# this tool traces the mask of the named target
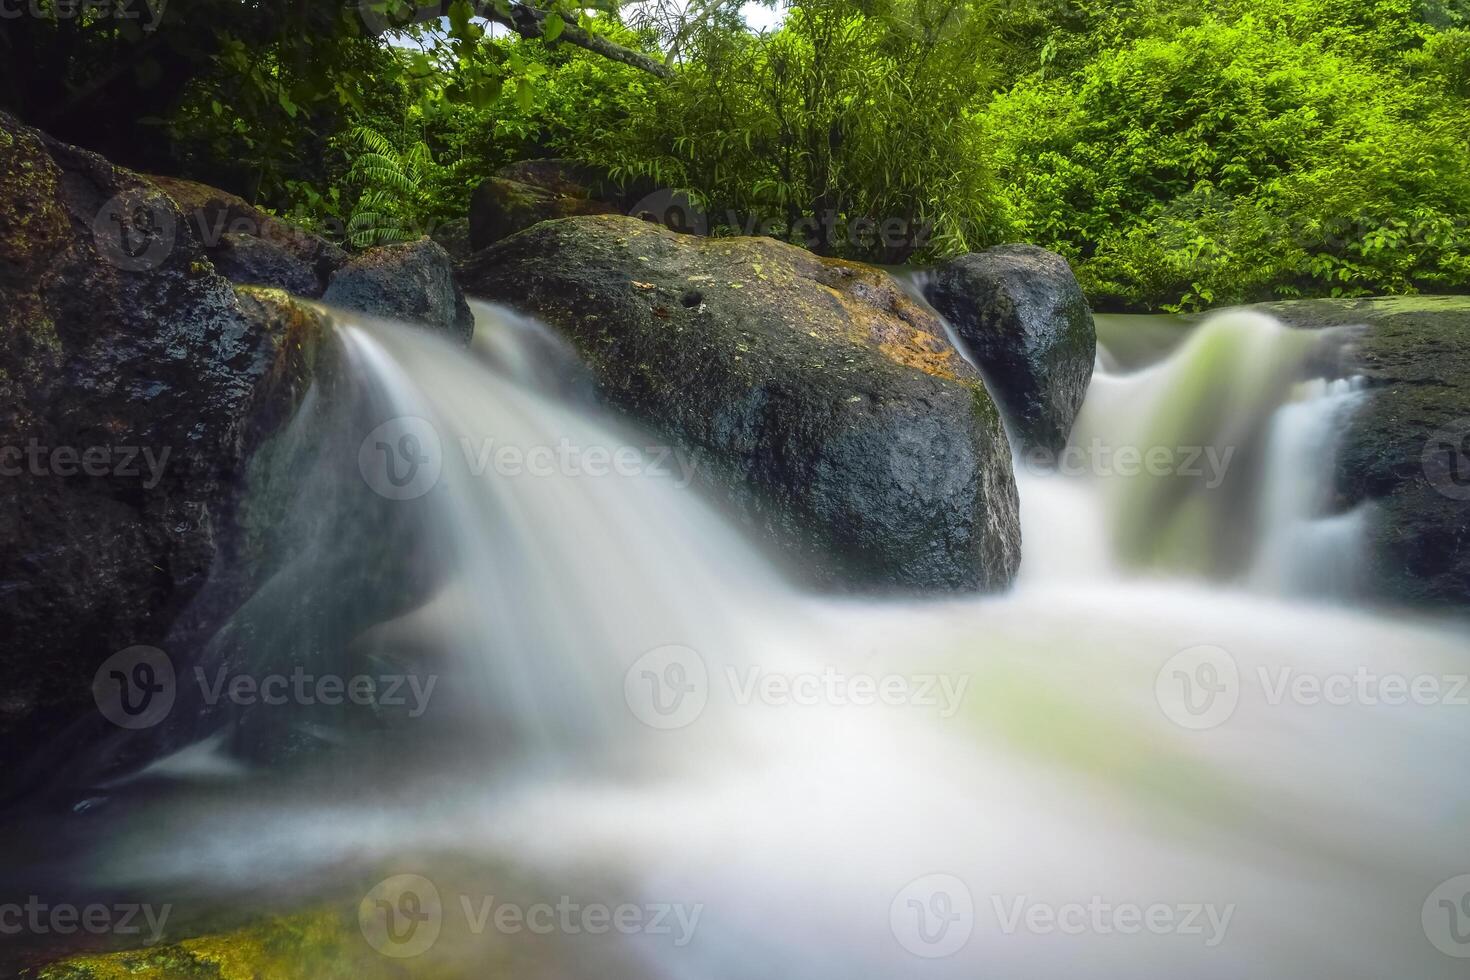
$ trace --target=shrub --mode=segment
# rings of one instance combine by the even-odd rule
[[[1297,295],[1341,295],[1463,288],[1470,283],[1470,240],[1463,221],[1470,212],[1470,116],[1463,102],[1430,81],[1328,49],[1316,39],[1287,37],[1250,15],[1230,24],[1210,19],[1167,38],[1146,37],[1094,59],[1066,80],[1031,77],[992,102],[985,116],[991,151],[1014,216],[1025,236],[1060,250],[1075,261],[1088,292],[1105,307],[1187,307]]]

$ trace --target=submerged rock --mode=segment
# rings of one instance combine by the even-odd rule
[[[474,326],[473,315],[455,278],[451,259],[443,247],[427,238],[413,242],[383,246],[366,251],[335,272],[322,299],[327,304],[376,316],[413,322],[448,331],[466,341],[473,335]]]
[[[333,271],[347,261],[347,254],[336,245],[253,207],[239,197],[201,183],[177,178],[153,176],[148,178],[175,202],[197,241],[202,243],[216,271],[237,284],[282,288],[296,295],[320,298]]]
[[[289,416],[306,388],[323,335],[320,319],[279,292],[239,290],[212,268],[201,243],[173,200],[151,182],[98,156],[54,140],[0,113],[0,307],[6,312],[0,323],[0,536],[7,544],[0,552],[0,667],[7,679],[0,709],[0,796],[31,748],[51,742],[78,714],[98,718],[91,691],[94,673],[111,654],[135,645],[158,645],[193,601],[232,539],[239,480],[255,445]],[[190,613],[203,624],[209,613],[196,608]]]
[[[924,292],[931,305],[949,321],[969,355],[978,363],[1025,449],[1038,448],[1056,452],[1064,448],[1090,382],[1096,351],[1095,327],[1083,291],[1063,257],[1034,245],[1006,245],[952,259],[936,269]]]
[[[698,462],[704,479],[750,523],[825,584],[864,588],[955,589],[1004,587],[1012,578],[1019,562],[1018,504],[1007,441],[998,413],[973,368],[947,343],[940,321],[880,269],[821,258],[768,238],[713,239],[677,234],[632,217],[598,216],[543,223],[479,252],[459,269],[468,292],[540,315],[568,336],[591,367],[604,398],[659,430]]]
[[[1291,325],[1309,327],[1363,325],[1367,328],[1355,345],[1353,370],[1368,382],[1369,397],[1347,426],[1338,455],[1337,485],[1344,507],[1370,504],[1367,541],[1370,583],[1373,593],[1413,605],[1466,608],[1470,603],[1470,296],[1294,301],[1257,306]]]
[[[112,980],[123,976],[137,980],[218,980],[222,978],[274,976],[333,976],[350,968],[354,977],[381,977],[391,972],[378,964],[393,961],[376,953],[351,931],[346,915],[329,907],[270,919],[229,932],[123,951],[76,955],[21,975],[36,980]]]

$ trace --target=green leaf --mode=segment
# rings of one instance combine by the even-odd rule
[[[482,78],[470,91],[472,104],[479,109],[487,109],[491,107],[500,94],[503,88],[502,80],[497,78]]]
[[[554,41],[561,35],[565,25],[563,19],[558,13],[553,12],[548,14],[543,23],[543,31],[544,39],[549,42]]]
[[[451,34],[455,36],[463,36],[466,32],[473,14],[473,10],[468,0],[455,0],[449,7],[448,14]]]

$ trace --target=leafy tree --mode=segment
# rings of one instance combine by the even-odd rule
[[[1105,304],[1134,307],[1197,306],[1277,296],[1342,295],[1454,288],[1470,280],[1470,242],[1462,219],[1470,212],[1470,150],[1464,138],[1470,119],[1465,103],[1429,82],[1362,60],[1326,40],[1283,37],[1279,20],[1245,16],[1230,24],[1211,18],[1166,38],[1145,37],[1098,56],[1069,78],[1031,77],[994,101],[986,115],[996,167],[1005,175],[1007,197],[1024,235],[1059,249],[1076,262],[1090,294]]]
[[[991,10],[984,0],[797,0],[779,31],[754,35],[726,16],[686,40],[683,61],[670,84],[651,90],[646,104],[620,106],[621,126],[602,118],[575,130],[566,151],[627,181],[685,190],[706,208],[714,224],[728,230],[773,234],[807,244],[819,252],[898,261],[911,255],[969,248],[983,241],[996,216],[973,107],[989,83],[989,71],[974,52],[987,35]]]

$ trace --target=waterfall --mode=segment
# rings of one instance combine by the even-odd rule
[[[1294,681],[1368,677],[1428,678],[1449,687],[1464,671],[1464,637],[1446,625],[1328,601],[1296,602],[1275,593],[1281,583],[1325,597],[1351,551],[1354,527],[1324,499],[1333,434],[1362,393],[1318,368],[1336,337],[1295,332],[1259,314],[1224,314],[1170,342],[1103,359],[1072,439],[1078,471],[1018,464],[1026,544],[1021,578],[1009,593],[918,602],[800,595],[689,482],[675,452],[591,406],[576,359],[535,321],[481,305],[473,352],[404,326],[338,317],[352,383],[317,399],[344,402],[280,452],[341,443],[342,498],[304,490],[285,506],[282,529],[316,528],[320,551],[354,555],[381,580],[374,537],[388,527],[429,590],[342,634],[348,657],[411,656],[444,692],[417,723],[399,723],[362,765],[310,758],[287,776],[258,768],[234,782],[123,796],[90,814],[66,875],[122,895],[190,895],[175,929],[220,929],[222,906],[243,918],[338,901],[357,975],[756,978],[1297,976],[1454,978],[1464,972],[1436,943],[1438,906],[1470,853],[1470,767],[1463,708],[1446,694],[1433,704],[1381,698],[1311,699]],[[475,929],[476,898],[665,910],[668,929]],[[375,920],[402,895],[404,875],[417,882],[409,910],[434,917],[436,941],[397,953]],[[1104,473],[1093,445],[1168,448],[1163,473]],[[339,583],[300,573],[272,590],[321,599]],[[375,515],[355,533],[328,512]]]
[[[1251,581],[1260,588],[1280,594],[1354,595],[1361,585],[1365,506],[1333,513],[1331,498],[1336,444],[1352,413],[1360,407],[1366,395],[1358,378],[1330,380],[1319,378],[1294,386],[1290,400],[1275,413],[1268,436],[1265,470],[1261,491],[1262,537],[1251,572]]]
[[[1211,316],[1181,340],[1153,337],[1156,360],[1136,348],[1128,358],[1137,368],[1123,372],[1098,367],[1066,450],[1054,462],[1039,467],[1023,456],[1016,463],[1026,474],[1029,502],[1023,493],[1023,517],[1036,531],[1025,538],[1026,560],[1076,576],[1081,567],[1107,574],[1193,575],[1218,580],[1253,582],[1264,588],[1319,595],[1347,593],[1353,584],[1353,519],[1330,513],[1334,444],[1357,398],[1348,379],[1324,377],[1348,336],[1343,331],[1295,331],[1260,313],[1231,311]],[[1108,334],[1120,326],[1108,322],[1100,349],[1100,365],[1118,362],[1108,349]],[[1134,328],[1138,318],[1129,316],[1121,326]],[[1024,514],[1027,504],[1043,513]],[[1055,519],[1068,529],[1058,535]],[[1049,484],[1071,484],[1071,492]]]
[[[699,498],[692,484],[694,463],[676,447],[632,432],[582,402],[554,397],[575,378],[576,360],[541,324],[484,304],[477,309],[482,337],[473,360],[445,340],[362,319],[342,329],[350,360],[384,390],[372,450],[362,460],[364,476],[376,486],[387,467],[404,463],[397,441],[409,434],[437,476],[423,491],[423,534],[436,542],[444,582],[436,596],[407,614],[376,626],[357,642],[389,649],[430,636],[438,637],[437,658],[456,663],[468,686],[458,691],[465,703],[547,757],[581,756],[642,728],[624,706],[623,676],[641,655],[676,642],[734,663],[742,650],[768,647],[775,641],[745,614],[754,607],[778,611],[785,601],[753,548]]]

